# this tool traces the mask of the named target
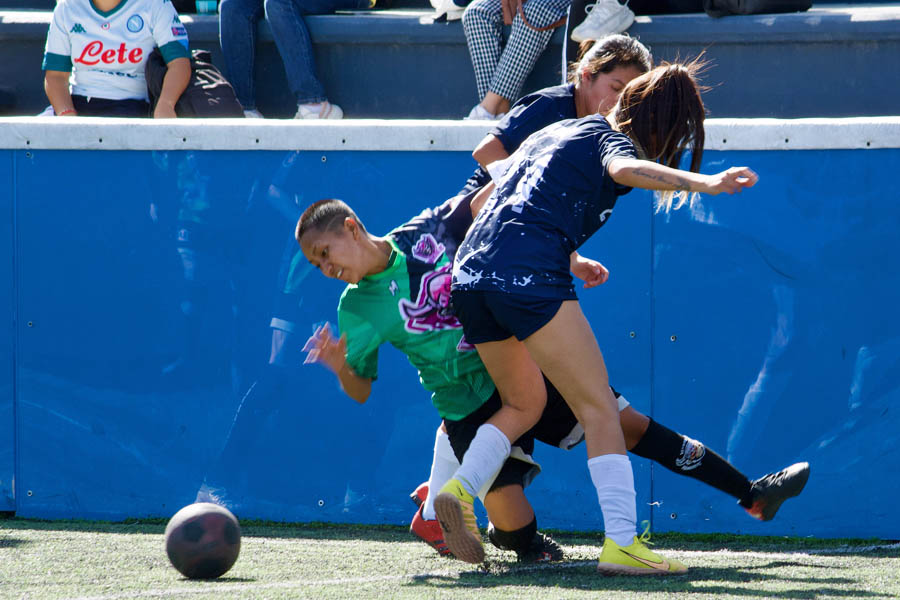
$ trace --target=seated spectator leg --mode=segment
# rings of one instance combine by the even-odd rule
[[[501,0],[474,0],[465,10],[462,20],[467,43],[475,75],[478,97],[478,102],[482,101],[490,90],[490,85],[501,56],[502,48],[503,22],[501,8]]]
[[[504,49],[491,82],[490,91],[511,103],[518,98],[523,84],[532,70],[538,58],[549,42],[554,30],[536,31],[526,25],[518,14],[513,21],[511,34]],[[545,27],[557,21],[565,14],[571,0],[532,0],[524,4],[524,11],[529,23],[535,27]]]
[[[220,0],[219,35],[226,68],[226,74],[235,91],[238,100],[245,110],[256,110],[254,86],[254,70],[257,24],[263,13],[263,0]]]
[[[307,15],[329,14],[339,10],[367,8],[369,4],[368,0],[265,0],[265,13],[278,49],[283,61],[289,85],[298,104],[308,104],[322,102],[327,99],[324,87],[317,77],[310,33],[303,17]]]

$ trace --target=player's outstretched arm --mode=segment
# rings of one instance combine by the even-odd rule
[[[609,176],[618,183],[626,186],[654,190],[696,192],[712,195],[723,193],[733,194],[754,185],[758,180],[757,174],[747,167],[733,167],[716,174],[708,175],[675,169],[647,160],[624,158],[612,159],[607,167]]]
[[[355,373],[346,360],[346,334],[338,339],[333,336],[330,327],[327,323],[315,331],[304,346],[303,351],[308,353],[303,364],[321,363],[338,377],[341,387],[346,394],[359,403],[365,403],[370,395],[372,379],[359,376]]]

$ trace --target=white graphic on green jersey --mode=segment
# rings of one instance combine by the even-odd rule
[[[406,321],[405,326],[409,332],[426,332],[447,329],[461,329],[461,324],[453,312],[450,305],[451,275],[451,266],[449,263],[436,270],[426,273],[422,276],[419,294],[416,303],[402,297],[397,304],[401,315]],[[458,351],[469,351],[475,348],[462,337],[457,347]]]

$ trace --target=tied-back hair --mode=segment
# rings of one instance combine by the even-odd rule
[[[304,235],[311,230],[318,231],[337,231],[341,229],[346,218],[350,217],[354,219],[362,231],[366,230],[356,213],[344,202],[338,199],[322,199],[309,206],[301,215],[295,229],[295,238],[299,244]]]
[[[642,73],[649,71],[652,64],[651,52],[638,40],[622,34],[615,34],[596,40],[587,40],[581,43],[576,61],[569,64],[567,80],[571,83],[580,81],[580,75],[586,68],[591,76],[592,81],[600,73],[608,73],[619,67],[633,67]]]
[[[701,95],[702,88],[696,79],[707,65],[701,56],[687,63],[664,63],[628,83],[622,93],[613,113],[618,129],[630,137],[649,159],[670,167],[678,169],[684,152],[688,147],[691,152],[690,171],[699,172],[705,140],[704,126],[705,110]],[[677,197],[676,209],[694,200],[696,194],[668,191],[659,193],[658,210],[670,210]]]

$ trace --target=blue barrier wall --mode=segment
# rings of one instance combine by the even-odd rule
[[[0,314],[4,315],[2,328],[3,340],[0,344],[0,511],[13,511],[15,506],[13,491],[15,451],[14,400],[14,330],[15,314],[14,291],[14,260],[13,227],[14,221],[13,202],[15,183],[13,176],[13,159],[10,153],[0,159],[0,201],[0,246],[7,258],[0,262]]]
[[[192,500],[204,481],[222,491],[241,518],[404,524],[413,515],[406,494],[427,475],[437,418],[409,363],[394,350],[384,349],[372,399],[361,407],[343,395],[324,367],[301,365],[300,347],[316,323],[332,320],[341,286],[297,261],[291,278],[284,277],[295,257],[292,228],[301,208],[324,196],[351,201],[370,230],[380,234],[455,192],[474,166],[468,152],[484,132],[484,124],[362,121],[343,124],[156,123],[0,119],[0,171],[6,220],[0,243],[10,247],[15,226],[15,271],[3,279],[11,316],[18,306],[17,332],[4,347],[2,390],[15,389],[0,395],[0,502],[11,501],[20,516],[49,518],[167,516]],[[650,193],[635,191],[618,202],[613,221],[585,246],[583,254],[601,259],[612,272],[609,283],[580,297],[607,359],[612,383],[640,410],[726,455],[751,478],[802,459],[812,462],[812,478],[804,495],[786,504],[773,523],[756,523],[722,493],[634,458],[640,518],[652,518],[655,529],[833,536],[899,536],[900,522],[884,500],[898,493],[897,415],[900,320],[896,317],[898,264],[892,251],[900,218],[892,177],[900,168],[900,120],[889,118],[808,121],[744,120],[710,122],[703,171],[747,163],[761,174],[759,186],[737,197],[703,197],[690,209],[655,215]],[[545,471],[528,491],[544,527],[600,529],[601,522],[582,447],[569,452],[543,447],[535,452]],[[292,310],[297,328],[280,350],[272,319],[285,321]],[[15,456],[15,495],[6,484]]]

